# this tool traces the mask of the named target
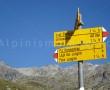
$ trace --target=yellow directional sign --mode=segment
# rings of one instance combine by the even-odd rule
[[[55,47],[62,46],[68,46],[80,44],[84,44],[95,43],[103,42],[102,31],[103,33],[102,28],[103,27],[96,27],[94,28],[90,28],[80,29],[73,31],[66,31],[58,32],[54,32],[54,45]]]
[[[96,43],[94,44],[77,45],[64,48],[62,48],[58,49],[58,63],[70,62],[77,61],[88,60],[101,59],[105,59],[106,57],[106,44],[104,43]]]

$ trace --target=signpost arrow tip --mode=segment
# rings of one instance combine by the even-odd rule
[[[56,62],[58,62],[58,50],[55,51],[53,56]]]
[[[107,38],[107,37],[110,33],[108,32],[107,31],[104,27],[102,27],[103,33],[102,32],[103,39],[103,43]]]

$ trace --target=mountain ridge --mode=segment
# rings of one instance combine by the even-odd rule
[[[78,90],[78,69],[77,64],[75,65],[70,66],[66,67],[61,67],[58,65],[49,65],[41,67],[32,67],[18,68],[14,68],[10,66],[4,62],[3,61],[1,62],[0,60],[0,78],[5,79],[3,80],[8,80],[15,83],[19,84],[21,86],[25,86],[25,88],[27,88],[35,90]],[[104,90],[108,90],[107,88],[110,88],[110,63],[101,65],[94,64],[88,63],[84,63],[84,79],[86,90],[102,90],[99,88],[102,87],[107,89],[101,89]],[[37,89],[32,89],[35,88]],[[29,89],[24,89],[27,90]],[[28,87],[29,86],[31,87]]]

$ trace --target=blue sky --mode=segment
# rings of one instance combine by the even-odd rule
[[[83,27],[87,27],[104,26],[109,32],[110,30],[110,4],[110,0],[0,0],[0,59],[5,61],[6,62],[10,65],[16,67],[35,66],[39,67],[40,66],[52,64],[57,64],[54,60],[52,56],[55,49],[52,44],[48,44],[53,41],[53,33],[56,31],[70,30],[73,29],[74,25],[76,12],[78,7],[79,7],[83,17],[83,21],[86,25]],[[107,56],[108,56],[107,60],[103,60],[91,61],[93,63],[108,63],[110,60],[110,54],[109,56],[110,50],[110,38],[109,36],[106,42],[107,42]]]

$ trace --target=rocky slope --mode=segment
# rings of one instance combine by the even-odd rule
[[[10,82],[13,82],[19,86],[25,86],[22,88],[26,88],[24,90],[57,90],[78,90],[78,77],[77,72],[78,70],[77,65],[72,66],[64,68],[61,67],[57,65],[50,65],[38,68],[37,67],[23,68],[13,68],[9,66],[3,62],[0,61],[0,77],[5,80],[10,80]],[[86,90],[109,90],[110,86],[110,64],[96,65],[85,63],[84,66],[84,70],[85,84]],[[17,89],[20,90],[22,89]]]
[[[22,77],[22,74],[18,72],[18,71],[6,64],[2,61],[0,61],[0,77],[7,80],[15,80]]]

